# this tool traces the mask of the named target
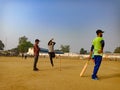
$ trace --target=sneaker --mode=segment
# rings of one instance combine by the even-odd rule
[[[35,71],[36,71],[40,70],[37,68],[32,69]]]
[[[54,64],[50,64],[52,65],[53,68],[54,66]]]
[[[97,76],[96,78],[91,78],[94,80],[98,80]]]
[[[54,65],[51,66],[54,67]]]

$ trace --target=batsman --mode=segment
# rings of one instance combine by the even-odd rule
[[[93,39],[91,48],[89,58],[90,60],[92,58],[92,54],[94,54],[94,63],[95,63],[93,71],[92,78],[94,80],[98,80],[98,78],[97,73],[101,64],[103,53],[103,49],[105,45],[105,42],[102,36],[103,36],[104,31],[100,30],[98,30],[96,31],[97,37]]]

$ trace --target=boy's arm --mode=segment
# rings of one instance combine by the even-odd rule
[[[91,48],[90,52],[89,59],[91,59],[93,53],[94,45],[92,45]]]
[[[98,53],[103,53],[103,51],[105,44],[104,40],[103,40],[99,43],[101,43],[101,50],[98,51]]]

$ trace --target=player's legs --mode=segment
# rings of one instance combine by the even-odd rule
[[[54,66],[53,61],[52,53],[49,53],[49,55],[50,61],[52,66]]]
[[[37,68],[38,56],[34,56],[34,63],[33,70],[39,70]]]
[[[92,80],[93,79],[97,78],[97,73],[99,69],[102,59],[102,56],[99,56],[95,55],[94,58],[95,64],[92,76]]]

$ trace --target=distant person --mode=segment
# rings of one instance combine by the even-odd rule
[[[40,49],[38,45],[40,41],[38,40],[40,39],[36,39],[35,41],[34,48],[34,64],[33,69],[34,71],[38,71],[40,69],[37,68],[37,64],[39,56],[39,53]]]
[[[52,38],[48,43],[48,51],[50,60],[52,67],[54,66],[53,61],[54,56],[55,58],[54,46],[56,43],[52,41],[55,39]]]
[[[22,60],[24,56],[24,53],[22,53]]]
[[[24,56],[25,59],[27,59],[27,53],[25,53]]]
[[[93,58],[92,57],[92,54],[94,54],[94,61],[95,65],[93,70],[92,79],[94,80],[98,80],[97,73],[101,64],[103,54],[103,50],[105,43],[103,38],[102,38],[104,31],[100,30],[98,30],[96,31],[97,37],[93,39],[90,53],[89,59]],[[93,52],[93,50],[94,50],[94,51]]]

